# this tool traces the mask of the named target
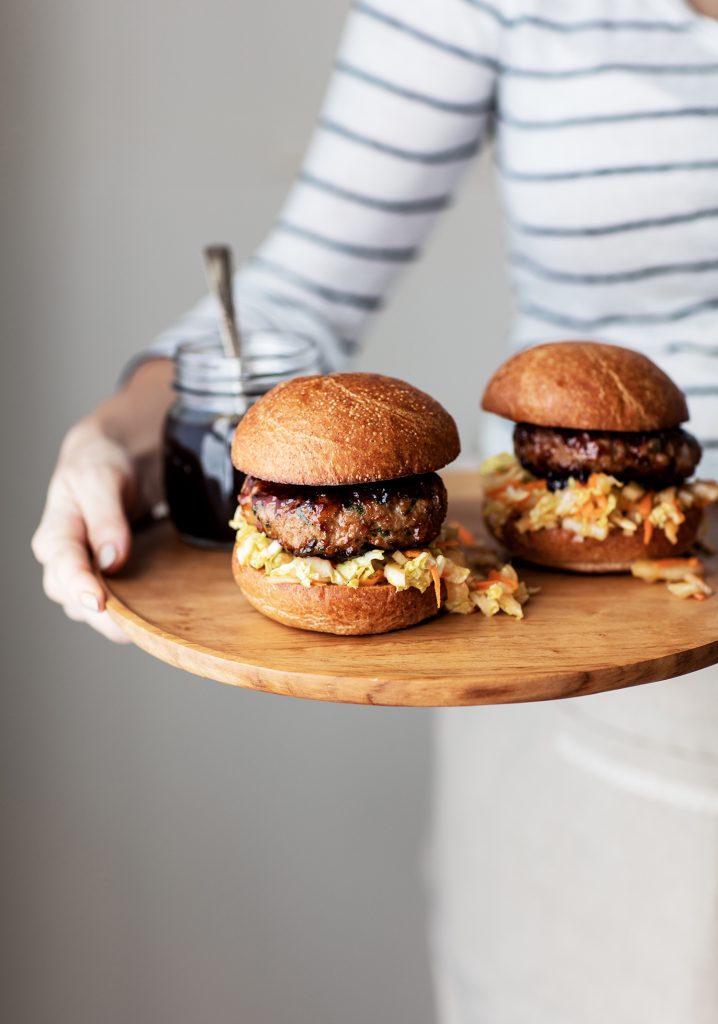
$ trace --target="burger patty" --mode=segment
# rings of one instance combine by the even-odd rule
[[[514,429],[514,446],[517,457],[524,467],[537,476],[560,482],[571,476],[584,480],[593,472],[610,474],[623,481],[632,480],[658,487],[664,487],[679,483],[692,474],[701,456],[701,447],[693,436],[680,428],[654,432],[624,433],[547,428],[519,422]]]
[[[247,477],[239,497],[240,507],[245,518],[269,537],[277,540],[285,550],[298,556],[315,555],[330,558],[349,558],[372,548],[387,550],[426,545],[438,535],[446,514],[447,496],[443,482],[436,473],[366,484],[316,488],[278,484]]]

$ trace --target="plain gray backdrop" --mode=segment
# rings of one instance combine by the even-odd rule
[[[200,250],[207,241],[229,240],[238,256],[250,252],[268,228],[296,171],[320,101],[347,6],[344,0],[234,0],[5,0],[0,23],[0,109],[3,127],[2,235],[6,243],[0,280],[3,358],[3,684],[1,718],[3,941],[0,1017],[10,1024],[365,1024],[370,1021],[426,1024],[433,1019],[419,860],[431,799],[430,713],[323,705],[254,694],[182,674],[131,648],[117,648],[69,621],[44,599],[29,544],[61,437],[71,423],[113,388],[122,363],[195,300],[204,289]],[[426,258],[407,275],[368,340],[358,366],[403,376],[434,394],[456,414],[469,458],[476,450],[478,394],[487,375],[503,357],[508,308],[497,203],[486,158],[466,176],[459,200],[436,228]]]

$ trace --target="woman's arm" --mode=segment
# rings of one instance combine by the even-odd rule
[[[325,101],[298,177],[267,239],[236,279],[236,303],[245,328],[268,321],[283,329],[314,333],[328,368],[339,368],[351,358],[371,321],[404,268],[419,257],[422,246],[440,214],[450,203],[462,174],[477,152],[485,135],[494,98],[500,29],[496,19],[464,0],[374,0],[356,3],[348,20]],[[171,355],[180,341],[208,335],[216,326],[214,301],[206,298],[154,343],[149,352]]]
[[[311,333],[322,351],[325,369],[339,368],[351,357],[364,330],[402,269],[415,258],[439,213],[448,205],[461,174],[479,148],[493,100],[498,42],[498,22],[463,0],[376,0],[356,3],[350,17],[323,109],[299,177],[270,235],[235,281],[241,327],[273,325],[283,331]],[[213,301],[206,299],[129,364],[121,391],[71,430],[63,444],[33,548],[45,569],[45,591],[75,619],[84,619],[115,640],[123,635],[104,613],[104,594],[92,571],[92,560],[111,572],[125,561],[131,544],[127,517],[142,510],[159,490],[158,466],[161,424],[170,399],[168,360],[180,342],[208,335],[217,325]]]

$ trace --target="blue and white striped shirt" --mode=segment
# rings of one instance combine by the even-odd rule
[[[238,278],[238,300],[244,325],[268,319],[290,329],[312,330],[322,346],[327,366],[344,366],[403,266],[416,258],[435,219],[449,203],[464,169],[491,135],[495,140],[496,166],[507,226],[510,270],[515,300],[512,342],[516,348],[551,339],[592,338],[639,348],[661,365],[688,392],[692,428],[707,449],[702,472],[718,473],[718,22],[696,14],[683,0],[366,0],[358,0],[350,15],[325,103],[300,174],[270,234]],[[151,350],[169,353],[179,341],[205,333],[215,317],[207,299],[157,341]]]

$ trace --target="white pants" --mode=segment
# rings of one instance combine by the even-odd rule
[[[560,702],[443,711],[438,714],[436,794],[430,864],[433,948],[440,1022],[448,1024],[718,1024],[718,667],[677,679],[613,693]]]

